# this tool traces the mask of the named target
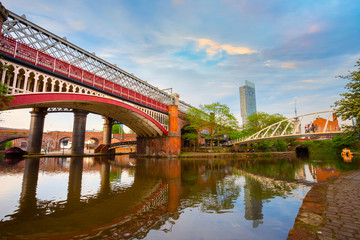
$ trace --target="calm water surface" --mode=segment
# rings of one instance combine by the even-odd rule
[[[312,184],[344,171],[360,168],[360,159],[355,159],[350,163],[345,163],[334,155],[313,155],[308,159],[304,160],[294,157],[287,159],[208,160],[148,159],[133,159],[128,156],[117,156],[113,159],[101,158],[48,158],[15,160],[0,158],[0,236],[4,239],[31,239],[35,238],[48,239],[286,239],[288,232],[292,227],[302,201]]]

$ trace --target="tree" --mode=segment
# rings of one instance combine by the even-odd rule
[[[8,95],[9,94],[8,90],[8,86],[4,83],[0,82],[0,111],[6,109],[9,103],[14,99],[13,97]],[[2,70],[3,72],[6,67],[8,70],[9,66],[4,65],[0,64],[0,68],[4,70]]]
[[[236,129],[238,128],[238,122],[236,118],[230,113],[230,110],[228,106],[218,103],[220,102],[216,102],[211,104],[201,106],[202,111],[204,111],[210,113],[210,122],[212,123],[214,132],[210,139],[212,140],[213,137],[217,138],[218,143],[218,147],[219,145],[220,139],[222,135],[228,135]]]
[[[112,128],[112,133],[119,134],[125,134],[125,132],[122,126],[120,125],[122,124],[114,124]]]
[[[340,135],[335,135],[332,140],[333,146],[336,150],[340,150],[344,148],[353,148],[354,144],[358,143],[358,139],[356,135],[350,132]]]
[[[341,94],[342,98],[334,103],[335,110],[336,114],[344,120],[355,120],[355,126],[347,127],[346,131],[351,132],[355,134],[360,138],[360,60],[358,60],[355,66],[358,70],[351,71],[348,75],[344,76],[338,76],[341,78],[350,81],[344,87],[349,91]]]
[[[249,135],[253,134],[273,124],[286,119],[285,117],[277,113],[275,114],[270,114],[262,112],[256,112],[248,116],[247,120],[245,124],[244,130],[248,132]],[[280,131],[282,132],[285,128],[288,123],[284,121],[278,129],[279,133]]]
[[[286,140],[282,139],[277,139],[279,140],[274,140],[274,146],[277,150],[277,151],[281,152],[285,152],[287,148],[287,147],[289,144]]]
[[[186,131],[183,135],[182,133],[182,138],[189,141],[193,144],[193,149],[194,153],[196,149],[196,144],[199,138],[199,136],[198,132],[194,129],[192,125],[189,125],[184,127],[184,128]]]
[[[0,110],[4,110],[13,99],[13,97],[8,95],[8,88],[6,84],[0,82]]]
[[[229,134],[237,128],[237,121],[235,117],[230,113],[230,109],[225,105],[224,105],[217,102],[212,104],[206,105],[200,105],[199,108],[192,108],[188,109],[186,116],[186,120],[190,123],[190,128],[194,130],[199,134],[202,129],[207,129],[209,133],[207,137],[210,139],[210,146],[212,151],[214,137],[220,138],[221,135],[225,134]]]
[[[207,128],[208,124],[204,119],[206,119],[206,113],[197,108],[189,108],[186,115],[185,114],[185,119],[191,124],[183,128],[187,131],[181,136],[185,139],[188,140],[196,145],[196,142],[199,138],[199,134],[202,129]],[[195,150],[195,145],[194,148]]]
[[[254,142],[253,145],[254,147],[259,149],[261,151],[267,151],[274,145],[272,141],[270,140],[266,140],[262,141]]]
[[[13,142],[11,141],[9,141],[5,143],[1,145],[0,144],[0,149],[5,149],[9,148],[13,146]]]

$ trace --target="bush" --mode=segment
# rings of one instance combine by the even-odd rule
[[[278,140],[276,140],[274,146],[276,147],[277,151],[284,152],[286,151],[288,145],[287,141],[280,139]]]
[[[0,149],[5,149],[9,148],[13,146],[13,142],[11,141],[9,141],[5,143],[1,145],[0,144]]]
[[[265,141],[261,141],[254,143],[254,147],[258,149],[260,151],[265,152],[263,151],[268,151],[273,145],[272,141],[268,140],[263,140]]]
[[[334,136],[333,141],[332,139],[333,146],[335,149],[340,150],[344,148],[349,148],[353,149],[355,144],[359,142],[359,140],[355,134],[351,133],[345,133],[347,134],[338,135]]]
[[[331,140],[315,140],[311,141],[307,141],[301,142],[301,145],[308,147],[309,151],[312,152],[327,152],[332,150],[333,148],[333,144]]]

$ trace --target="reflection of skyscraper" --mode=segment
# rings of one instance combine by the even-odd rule
[[[255,84],[251,82],[247,81],[245,81],[245,85],[239,88],[240,96],[241,115],[243,124],[245,123],[247,117],[253,113],[256,112],[256,103],[255,88]]]
[[[254,180],[250,178],[245,178],[246,184],[244,191],[245,213],[245,219],[248,220],[252,220],[253,222],[253,228],[259,227],[258,226],[258,225],[263,223],[262,218],[263,220],[262,208],[263,206],[261,193],[262,191],[261,187],[261,183]]]

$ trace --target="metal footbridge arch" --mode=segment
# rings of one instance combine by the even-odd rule
[[[344,132],[339,128],[330,128],[329,126],[330,118],[335,114],[333,110],[329,110],[327,111],[323,111],[315,112],[293,117],[280,121],[260,130],[254,134],[250,136],[237,139],[230,142],[230,145],[243,144],[260,141],[268,140],[291,138],[309,137],[314,136],[331,136],[341,134]],[[313,120],[309,124],[313,123],[320,114],[326,114],[328,115],[324,126],[319,128],[315,131],[311,131],[305,132],[305,128],[303,129],[302,125],[308,123],[303,120],[310,118]]]

